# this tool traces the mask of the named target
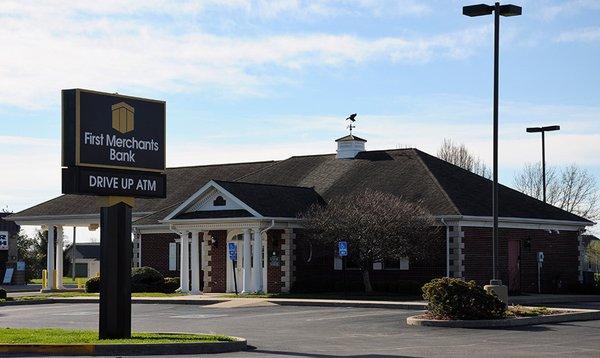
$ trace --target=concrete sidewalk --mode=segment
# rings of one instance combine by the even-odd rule
[[[169,297],[132,297],[132,303],[143,304],[169,304],[200,305],[215,308],[229,308],[279,305],[300,306],[343,307],[374,308],[421,310],[426,309],[426,302],[418,300],[410,301],[388,301],[366,300],[290,298],[255,298],[251,297],[239,298],[222,297],[224,294],[210,294],[177,296]],[[510,304],[537,305],[561,303],[594,302],[600,301],[600,295],[560,295],[538,294],[540,295],[514,296],[509,298]],[[42,301],[46,303],[92,303],[98,301],[98,297],[80,296],[82,297],[52,297]],[[28,304],[25,302],[12,302],[12,304]]]
[[[33,293],[38,292],[42,289],[42,285],[40,284],[28,284],[24,285],[0,285],[0,288],[5,289],[8,293],[15,292],[29,292]],[[74,284],[64,284],[63,286],[68,289],[76,289],[78,285]]]

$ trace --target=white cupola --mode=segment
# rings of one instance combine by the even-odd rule
[[[360,152],[365,151],[365,144],[367,140],[358,137],[351,134],[348,135],[335,140],[337,143],[337,150],[336,159],[353,159]]]

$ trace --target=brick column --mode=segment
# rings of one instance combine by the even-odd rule
[[[211,251],[212,247],[210,243],[211,238],[210,237],[208,231],[204,231],[202,236],[201,247],[201,259],[203,275],[203,292],[206,293],[211,292],[211,267],[210,263],[211,255]]]
[[[577,236],[578,248],[578,279],[580,283],[583,283],[584,277],[583,278],[583,273],[587,268],[585,267],[586,259],[586,247],[584,242],[580,230],[578,237]]]
[[[464,279],[465,269],[464,263],[465,257],[464,252],[465,246],[463,242],[464,234],[460,225],[450,226],[449,233],[449,238],[450,276],[451,277],[459,278]]]
[[[292,277],[293,273],[292,247],[296,235],[294,234],[292,229],[285,229],[281,237],[283,241],[281,248],[283,252],[282,259],[281,267],[282,275],[281,279],[282,283],[281,292],[290,292],[291,288],[291,285],[293,281]]]

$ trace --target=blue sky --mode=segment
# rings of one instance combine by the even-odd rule
[[[344,118],[350,113],[359,113],[356,134],[368,139],[368,150],[413,146],[434,154],[445,137],[465,144],[491,165],[492,17],[469,18],[461,15],[462,1],[241,1],[153,1],[52,2],[4,1],[0,4],[0,122],[1,207],[16,211],[60,194],[60,89],[79,87],[166,100],[168,111],[168,166],[287,158],[292,155],[334,152],[334,139],[345,134]],[[562,131],[548,135],[547,160],[555,166],[574,162],[600,176],[600,70],[600,1],[538,1],[520,1],[524,16],[501,19],[501,112],[500,179],[510,185],[515,172],[525,163],[540,160],[539,136],[524,133],[527,126],[561,124]]]

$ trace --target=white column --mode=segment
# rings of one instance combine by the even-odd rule
[[[191,248],[192,252],[191,253],[191,276],[192,274],[191,281],[191,294],[200,294],[200,273],[199,250],[199,231],[192,231]]]
[[[242,292],[243,293],[248,293],[252,291],[252,288],[250,287],[251,281],[251,272],[252,268],[251,257],[251,235],[249,229],[244,229],[243,234],[243,259],[242,257],[243,265]]]
[[[180,285],[181,283],[180,291],[183,293],[189,293],[189,249],[188,232],[184,231],[180,236],[181,245],[180,248]]]
[[[54,251],[55,247],[55,234],[53,225],[48,225],[48,229],[47,252],[47,280],[46,287],[43,289],[49,290],[53,289],[54,285],[54,269],[55,255]]]
[[[56,285],[57,289],[63,289],[63,271],[64,273],[63,266],[63,226],[56,226],[56,252],[55,256],[56,278]]]
[[[263,260],[262,249],[262,240],[259,228],[253,228],[253,239],[254,243],[253,258],[253,273],[252,273],[254,284],[253,291],[258,292],[263,292],[262,278],[263,274],[262,265]]]

